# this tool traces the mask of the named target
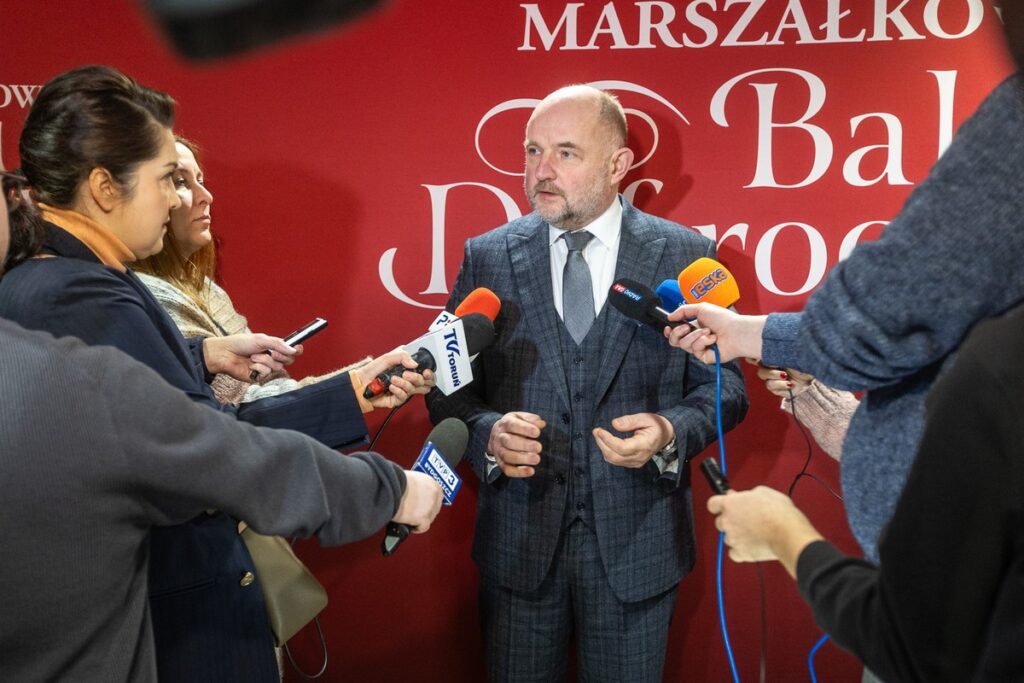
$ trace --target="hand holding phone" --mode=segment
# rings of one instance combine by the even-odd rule
[[[318,317],[283,338],[283,341],[291,347],[308,339],[326,327],[328,323],[326,319]],[[250,372],[250,379],[254,381],[259,377],[259,373],[256,369]]]

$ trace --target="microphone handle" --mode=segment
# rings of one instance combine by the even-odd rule
[[[387,557],[394,553],[397,548],[411,533],[411,528],[407,525],[403,523],[389,522],[386,533],[381,546],[383,556]]]
[[[365,388],[363,394],[364,398],[369,399],[384,393],[390,385],[391,377],[400,377],[408,368],[403,365],[399,364],[377,375]],[[415,371],[421,373],[427,370],[436,370],[436,363],[432,354],[426,349],[421,348],[411,355],[413,359],[417,364]]]
[[[650,314],[650,315],[664,325],[674,328],[682,324],[687,324],[686,320],[673,321],[668,319],[669,312],[659,306],[654,306]]]

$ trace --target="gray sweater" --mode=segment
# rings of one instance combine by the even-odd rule
[[[375,454],[341,455],[296,432],[257,428],[195,403],[148,368],[110,347],[87,347],[72,338],[57,340],[0,319],[0,620],[0,681],[64,681],[85,682],[156,681],[156,671],[146,589],[149,527],[181,523],[209,509],[221,509],[265,534],[315,536],[326,545],[361,539],[381,528],[395,513],[406,483],[402,469]]]
[[[837,265],[800,314],[770,314],[762,334],[764,364],[800,369],[839,389],[868,391],[850,425],[844,445],[841,468],[844,500],[852,531],[870,559],[877,560],[876,546],[881,530],[891,516],[918,444],[923,427],[924,397],[944,364],[976,322],[1002,313],[1024,298],[1024,115],[1020,78],[1015,75],[996,88],[959,130],[953,142],[877,241],[859,245],[847,260]]]

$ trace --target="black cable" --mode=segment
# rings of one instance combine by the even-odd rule
[[[826,483],[815,475],[807,472],[813,453],[813,448],[811,440],[797,414],[797,409],[796,398],[791,389],[788,392],[791,404],[792,414],[799,431],[804,439],[807,451],[805,460],[802,467],[793,480],[788,488],[787,495],[791,498],[797,482],[803,477],[809,478],[816,482],[837,500],[842,501],[842,497],[837,493]]]
[[[372,451],[385,428],[393,416],[407,401],[396,406],[390,410],[367,448],[368,451]]]

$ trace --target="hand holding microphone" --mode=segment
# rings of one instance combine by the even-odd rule
[[[488,289],[480,287],[474,290],[461,302],[454,313],[443,311],[434,321],[426,334],[405,347],[415,362],[414,366],[395,365],[389,369],[381,372],[365,384],[364,398],[371,400],[385,391],[394,377],[399,377],[408,369],[413,369],[417,372],[434,371],[441,365],[445,366],[436,378],[438,387],[444,394],[448,395],[472,381],[471,358],[492,343],[495,335],[493,322],[500,310],[501,303],[497,296]]]
[[[432,522],[441,509],[443,497],[440,486],[432,477],[425,473],[412,470],[405,470],[406,488],[391,524],[404,524],[408,529],[404,535],[411,533],[422,533],[428,530]]]
[[[435,376],[430,369],[422,368],[416,359],[402,348],[398,348],[351,371],[354,380],[353,384],[367,388],[372,385],[380,389],[368,396],[365,389],[362,394],[372,408],[384,408],[389,409],[401,405],[414,395],[428,393],[435,385]],[[387,382],[383,381],[380,377],[387,377]]]
[[[677,279],[681,296],[685,303],[667,317],[674,322],[688,322],[689,326],[677,326],[666,334],[670,344],[690,353],[706,364],[715,364],[715,357],[712,347],[717,345],[721,362],[726,362],[739,357],[761,357],[761,337],[765,316],[744,316],[727,309],[739,299],[739,290],[735,280],[726,268],[713,259],[702,257],[683,269]]]
[[[383,556],[390,556],[411,533],[421,533],[427,530],[440,508],[442,500],[447,504],[452,503],[461,485],[461,481],[455,472],[455,468],[462,457],[468,444],[469,434],[465,423],[455,418],[447,418],[434,427],[411,471],[407,471],[407,488],[395,516],[388,525],[381,548]]]
[[[404,348],[411,358],[412,364],[395,365],[379,373],[365,385],[364,398],[371,400],[382,393],[393,384],[395,378],[401,377],[410,369],[417,373],[432,372],[444,366],[434,377],[438,387],[446,396],[472,380],[472,372],[469,365],[469,357],[490,345],[495,337],[492,323],[483,314],[473,313],[458,319],[416,340]]]

